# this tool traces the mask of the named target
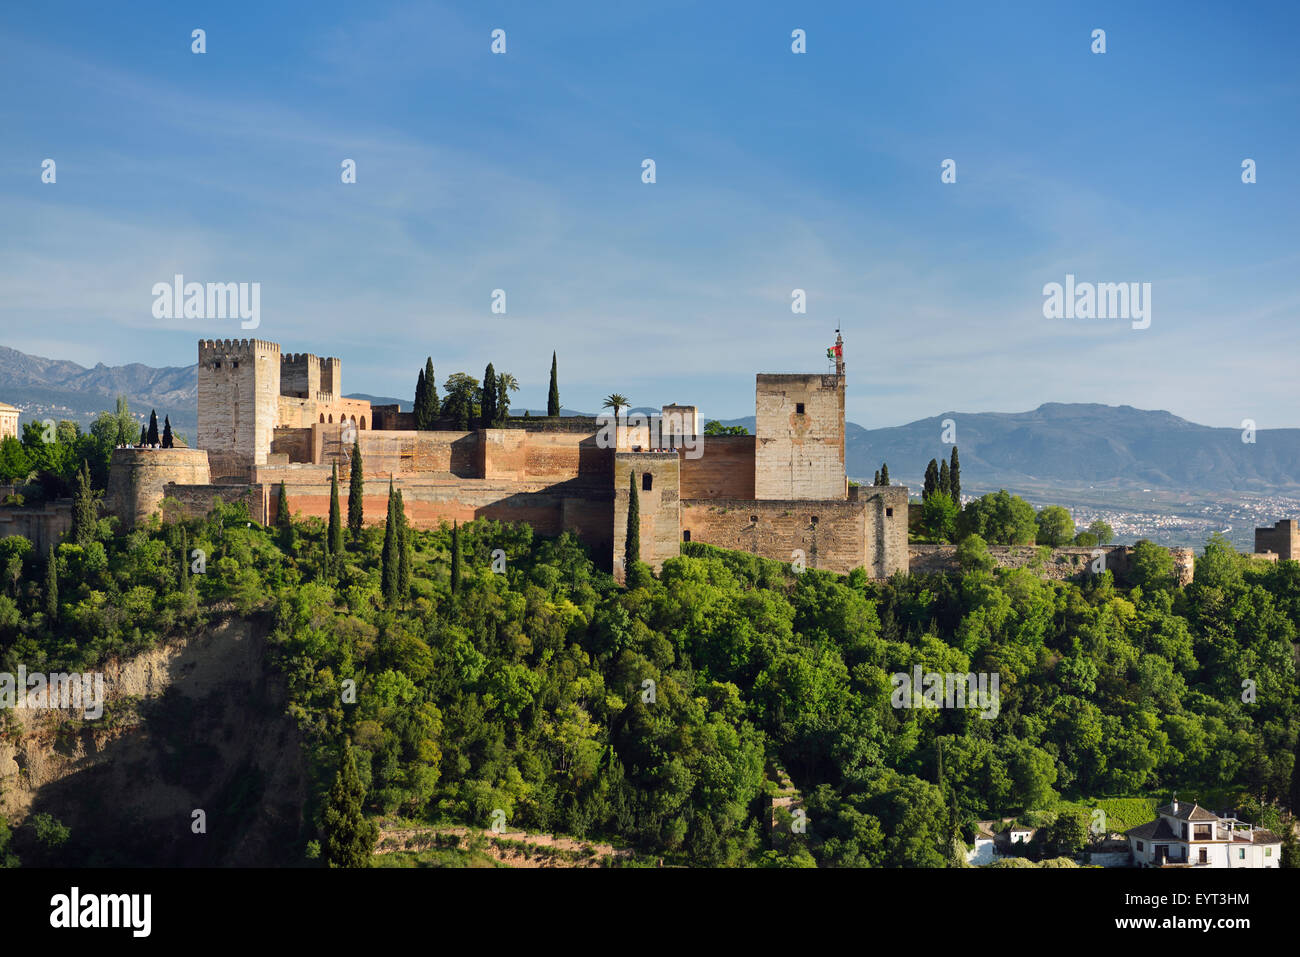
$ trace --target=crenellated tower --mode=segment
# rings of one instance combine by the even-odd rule
[[[279,344],[260,339],[200,340],[198,363],[198,423],[197,446],[208,451],[214,477],[238,476],[250,466],[266,464],[278,418],[281,377],[281,357]]]

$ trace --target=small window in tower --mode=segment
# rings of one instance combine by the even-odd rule
[[[653,480],[652,473],[647,472],[643,473],[642,482],[642,490],[647,491],[652,490]]]
[[[233,360],[232,364],[234,368],[238,368],[239,364],[238,360]]]
[[[691,542],[691,534],[690,530],[683,530],[683,542]]]
[[[221,362],[218,360],[214,362],[213,368],[218,370],[221,366]]]
[[[805,414],[805,403],[796,403],[796,414],[801,415]]]
[[[811,524],[816,525],[819,521],[819,517],[814,514],[811,518]]]
[[[891,508],[886,508],[886,516],[888,517],[892,517],[893,515],[893,509]]]
[[[751,515],[750,520],[751,524],[757,524],[758,520],[758,515]]]

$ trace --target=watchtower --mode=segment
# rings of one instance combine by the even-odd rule
[[[197,446],[209,451],[214,474],[226,474],[225,465],[265,464],[278,418],[281,377],[280,345],[264,340],[200,340],[199,345],[198,378],[198,423]]]
[[[831,374],[759,374],[756,378],[756,418],[755,497],[761,500],[846,499],[848,486],[845,465],[845,379],[841,340],[837,333],[836,346],[830,351],[835,361],[835,372]]]

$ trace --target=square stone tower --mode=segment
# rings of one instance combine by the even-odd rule
[[[264,340],[243,340],[200,340],[199,345],[198,390],[198,447],[209,451],[214,476],[229,475],[227,466],[265,464],[278,418],[281,377],[280,345]]]
[[[834,374],[758,374],[756,385],[755,497],[761,500],[846,499],[848,486],[845,465],[845,379],[842,370]]]

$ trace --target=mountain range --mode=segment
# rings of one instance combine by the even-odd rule
[[[896,427],[867,429],[852,423],[846,425],[846,469],[853,479],[869,482],[883,461],[889,465],[891,479],[919,488],[928,460],[948,456],[952,447],[942,441],[946,419],[954,423],[965,489],[972,491],[1003,487],[1013,490],[1088,487],[1179,492],[1288,494],[1300,493],[1300,429],[1261,430],[1244,442],[1242,430],[1198,425],[1167,412],[1097,404],[1048,402],[1031,411],[1015,413],[944,413]],[[116,395],[127,395],[133,414],[143,419],[151,408],[170,416],[175,429],[190,436],[196,431],[197,366],[156,368],[137,363],[112,368],[101,363],[89,369],[69,361],[40,358],[0,345],[0,400],[21,407],[24,419],[67,418],[87,424],[102,410],[112,408]],[[356,393],[349,396],[409,407],[409,401]],[[754,416],[724,421],[754,431]]]

